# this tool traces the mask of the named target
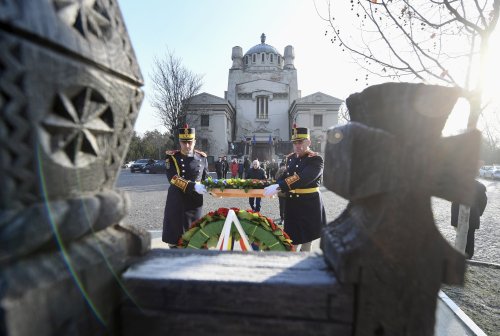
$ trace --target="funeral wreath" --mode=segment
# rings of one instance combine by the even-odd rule
[[[288,235],[270,219],[257,212],[242,210],[235,208],[219,208],[218,210],[210,212],[192,224],[188,230],[182,236],[179,241],[178,246],[183,248],[208,249],[216,247],[222,231],[229,210],[233,210],[235,213],[254,250],[265,251],[294,251],[292,241]],[[231,229],[231,233],[235,241],[239,240],[240,236],[234,224]]]

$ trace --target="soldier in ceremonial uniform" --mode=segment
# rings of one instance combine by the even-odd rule
[[[179,129],[179,139],[181,150],[167,151],[166,165],[167,171],[167,176],[170,182],[164,213],[162,240],[172,248],[177,246],[179,239],[192,223],[202,216],[203,194],[207,192],[205,186],[199,183],[208,176],[208,164],[206,154],[200,151],[194,149],[195,145],[195,129],[185,125],[184,128]]]
[[[285,158],[286,169],[282,177],[277,180],[277,183],[265,188],[264,194],[268,197],[281,191],[285,193],[286,200],[285,205],[285,230],[291,238],[294,245],[298,248],[298,245],[302,245],[299,251],[310,251],[312,241],[320,237],[322,228],[326,225],[326,215],[319,190],[323,171],[323,158],[309,149],[311,143],[308,129],[294,126],[291,140],[293,143],[294,151]]]

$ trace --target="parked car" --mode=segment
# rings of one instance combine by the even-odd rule
[[[491,175],[491,171],[493,167],[493,166],[486,165],[488,166],[484,166],[480,167],[479,172],[479,177],[481,177],[485,178],[490,176]]]
[[[489,177],[493,179],[500,179],[500,166],[495,164],[489,172]]]
[[[154,165],[154,160],[150,159],[138,159],[140,160],[136,160],[130,167],[130,169],[131,173],[140,172],[142,172],[145,165],[149,163],[153,163]]]
[[[155,160],[154,163],[148,163],[142,168],[142,172],[149,174],[154,174],[161,173],[165,174],[166,172],[166,164],[165,160]]]
[[[130,161],[123,163],[122,168],[130,168],[131,166],[135,161]]]
[[[492,174],[492,179],[498,180],[496,179],[499,179],[500,181],[500,169],[496,169],[498,170],[494,170]]]

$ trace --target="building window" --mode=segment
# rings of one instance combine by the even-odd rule
[[[245,56],[245,64],[249,65],[248,64],[248,56]]]
[[[264,63],[264,55],[266,54],[262,54],[262,63]]]
[[[273,60],[273,54],[270,54],[270,61],[272,64]]]
[[[209,127],[209,115],[201,115],[201,126],[204,127]]]
[[[201,151],[205,152],[205,153],[209,152],[209,144],[208,139],[205,139],[204,138],[200,139],[201,141]]]
[[[322,146],[322,142],[323,140],[321,136],[317,136],[313,135],[311,137],[311,143],[310,147],[312,151],[319,152],[321,152]]]
[[[316,114],[314,115],[313,126],[316,127],[322,127],[323,125],[323,115],[321,114]]]
[[[281,62],[281,58],[278,54],[278,64],[282,63]]]
[[[254,62],[255,64],[256,60],[256,54],[253,54],[252,57],[252,62]]]
[[[257,119],[267,119],[268,117],[268,97],[266,96],[260,96],[256,97],[256,113]]]

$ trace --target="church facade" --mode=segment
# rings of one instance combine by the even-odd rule
[[[237,157],[248,156],[250,160],[259,159],[260,161],[278,159],[292,151],[290,139],[291,129],[294,123],[301,127],[309,127],[311,132],[312,150],[323,152],[326,139],[326,129],[337,124],[339,108],[343,101],[320,92],[303,97],[298,87],[297,70],[294,65],[294,47],[286,46],[283,55],[270,45],[265,43],[267,37],[262,33],[261,43],[251,48],[244,54],[241,47],[235,46],[232,50],[232,65],[229,70],[228,87],[223,98],[206,93],[198,94],[191,99],[188,109],[187,118],[189,124],[196,128],[198,147],[216,160],[220,156]]]

